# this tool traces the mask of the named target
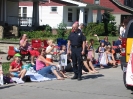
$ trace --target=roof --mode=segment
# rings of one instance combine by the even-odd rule
[[[92,7],[94,9],[98,9],[112,11],[114,10],[112,9],[98,5],[89,3],[87,2],[82,2],[79,0],[50,0],[50,2],[40,3],[41,6],[71,6],[84,7]],[[33,3],[31,2],[21,2],[20,1],[19,6],[33,6]]]
[[[114,10],[110,13],[117,14],[124,14],[122,15],[126,14],[124,15],[130,14],[129,11],[123,9],[116,4],[111,0],[100,0],[100,6],[110,8],[112,8]],[[82,0],[82,2],[84,2],[94,4],[94,0]],[[124,3],[124,0],[119,0],[119,1],[121,4]]]
[[[46,3],[40,2],[39,4],[42,6],[77,6],[77,5],[69,3],[59,0],[50,0],[50,2],[44,2]],[[33,6],[33,3],[31,2],[21,2],[20,1],[19,6]]]
[[[22,1],[20,2],[24,1],[22,2],[27,1],[31,1],[29,2],[34,1],[35,2],[39,1],[48,2],[48,0],[7,0],[9,1],[18,2]]]
[[[110,0],[112,1],[117,5],[122,8],[126,10],[130,13],[133,13],[133,8],[126,6],[123,4],[122,4],[120,0]]]
[[[80,7],[92,7],[94,9],[99,9],[104,10],[113,11],[113,9],[106,7],[95,4],[89,3],[90,2],[85,2],[85,0],[80,1],[82,0],[60,0],[66,2],[67,2],[78,5]],[[88,0],[86,0],[86,1],[87,1]]]

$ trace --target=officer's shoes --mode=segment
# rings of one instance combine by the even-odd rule
[[[81,81],[82,79],[82,77],[78,77],[78,81]]]
[[[78,78],[77,74],[76,76],[75,74],[71,79],[73,80]]]

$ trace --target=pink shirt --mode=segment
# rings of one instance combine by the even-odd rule
[[[31,45],[27,42],[25,46],[25,47],[22,48],[25,50],[31,50]],[[23,44],[24,42],[24,40],[20,40],[20,44]]]
[[[46,65],[44,62],[43,62],[37,59],[36,62],[36,70],[39,70],[47,66]]]

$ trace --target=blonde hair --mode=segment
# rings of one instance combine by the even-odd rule
[[[47,44],[53,43],[53,41],[54,40],[51,39],[47,40]]]
[[[13,61],[15,61],[15,59],[19,56],[13,56]],[[21,59],[20,61],[22,61]]]
[[[106,52],[109,48],[111,53],[111,46],[107,46],[106,48]]]

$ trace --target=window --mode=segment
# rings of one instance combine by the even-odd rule
[[[99,5],[100,4],[100,0],[94,0],[94,4],[98,4]]]
[[[21,17],[21,7],[19,7],[19,17]]]
[[[88,19],[87,15],[88,17],[87,12],[87,11],[85,11],[84,20],[85,18],[85,23],[87,23],[87,17]]]
[[[19,17],[27,17],[27,7],[19,7]]]
[[[27,7],[23,7],[23,17],[27,17]]]
[[[57,7],[51,7],[51,12],[57,12]]]
[[[68,8],[68,21],[70,21],[71,23],[73,14],[72,12],[72,9]]]

